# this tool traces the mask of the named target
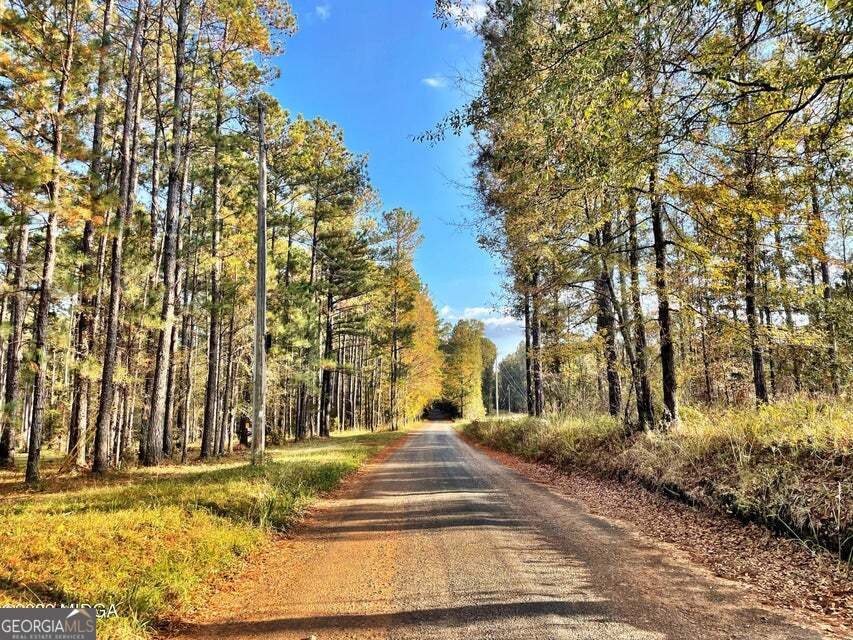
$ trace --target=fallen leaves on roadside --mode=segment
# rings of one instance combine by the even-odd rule
[[[628,522],[644,535],[673,545],[688,555],[691,560],[707,568],[717,576],[747,584],[762,604],[783,608],[817,623],[835,638],[853,638],[853,575],[826,551],[814,549],[794,540],[780,537],[761,525],[743,523],[725,514],[695,508],[644,488],[636,482],[603,478],[581,469],[564,472],[546,464],[527,462],[513,455],[491,449],[465,438],[470,443],[507,466],[536,481],[584,503],[591,513]]]

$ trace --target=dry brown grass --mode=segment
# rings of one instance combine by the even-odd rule
[[[465,433],[489,446],[560,467],[580,466],[608,476],[629,476],[650,487],[704,507],[723,510],[746,520],[759,522],[811,545],[816,543],[837,554],[840,563],[849,565],[853,551],[853,410],[848,404],[795,399],[756,409],[684,409],[680,423],[672,429],[629,435],[609,416],[551,418],[546,421],[527,418],[479,421],[467,425]]]

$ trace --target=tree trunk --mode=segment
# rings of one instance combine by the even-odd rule
[[[165,412],[167,373],[169,368],[171,335],[174,321],[174,287],[178,218],[178,200],[182,197],[181,190],[183,159],[183,93],[189,0],[180,0],[178,6],[177,31],[175,49],[175,79],[173,105],[171,155],[168,178],[162,269],[163,273],[163,301],[160,315],[161,327],[158,338],[155,361],[147,438],[143,463],[147,466],[158,465],[162,457],[162,448]]]
[[[771,396],[776,397],[777,393],[777,384],[775,351],[771,335],[772,325],[772,317],[770,308],[767,303],[767,288],[765,283],[764,293],[765,299],[765,303],[763,307],[764,323],[768,333],[768,345],[767,350],[770,384],[770,392]]]
[[[258,107],[259,140],[258,149],[258,192],[256,250],[256,280],[254,358],[253,393],[252,454],[252,464],[258,465],[262,463],[265,449],[266,372],[266,224],[267,190],[265,120],[265,104],[259,100]]]
[[[165,2],[161,1],[159,9],[155,58],[156,74],[154,93],[155,108],[154,137],[152,143],[152,160],[149,217],[150,230],[149,249],[152,257],[155,253],[159,208],[160,174],[160,144],[162,132],[162,125],[160,107],[163,101],[162,96],[162,41],[164,22]]]
[[[539,417],[544,416],[544,393],[542,369],[542,363],[543,347],[541,338],[540,295],[538,290],[539,282],[539,271],[534,271],[532,283],[533,290],[532,297],[532,312],[531,316],[532,324],[531,334],[532,356],[532,371],[534,387],[534,414]]]
[[[630,289],[631,305],[634,321],[634,333],[636,348],[636,373],[638,377],[639,392],[637,397],[639,428],[652,427],[655,420],[648,373],[647,350],[647,342],[644,313],[641,300],[639,258],[638,235],[636,213],[636,207],[632,204],[628,210],[629,242],[629,259],[631,282]]]
[[[23,331],[27,305],[26,280],[26,263],[28,251],[28,240],[29,234],[28,221],[24,218],[18,227],[15,268],[13,282],[14,293],[12,297],[10,322],[11,332],[6,348],[4,403],[2,417],[2,433],[0,433],[0,466],[10,468],[14,467],[14,454],[17,434],[20,423],[20,406],[21,402],[20,375],[23,341]]]
[[[331,289],[327,294],[326,330],[324,350],[324,363],[322,373],[321,398],[321,412],[320,437],[330,437],[330,425],[332,406],[332,377],[333,373],[328,364],[332,357],[334,329],[333,315],[334,311],[334,300]]]
[[[796,328],[794,323],[792,307],[787,292],[788,277],[787,266],[782,248],[782,241],[780,223],[777,218],[774,225],[774,241],[775,257],[778,275],[779,280],[786,290],[783,293],[782,305],[785,319],[785,323],[788,333],[789,339],[795,339]],[[801,367],[801,361],[800,350],[796,345],[790,349],[795,389],[798,393],[802,390]]]
[[[194,308],[195,294],[197,283],[197,272],[198,256],[196,255],[193,264],[193,274],[190,289],[191,293],[182,329],[182,346],[185,352],[185,357],[182,376],[184,392],[178,416],[178,426],[181,436],[181,462],[186,464],[191,423],[190,406],[193,390],[193,384],[192,367],[195,343]]]
[[[219,454],[230,452],[230,446],[226,448],[226,444],[230,442],[230,430],[232,410],[232,388],[234,385],[234,340],[235,306],[232,307],[229,324],[228,333],[228,337],[227,358],[225,364],[226,379],[223,394],[225,400],[223,411],[223,422],[220,432],[220,439],[218,449]]]
[[[106,0],[104,7],[96,92],[96,99],[89,184],[92,215],[85,223],[80,245],[82,263],[80,279],[80,309],[74,341],[75,365],[72,395],[72,406],[69,427],[69,453],[76,456],[76,465],[83,466],[86,461],[86,444],[89,416],[90,378],[80,370],[88,357],[91,345],[97,295],[93,290],[97,286],[92,282],[94,269],[91,256],[94,246],[94,217],[100,215],[103,180],[101,165],[103,150],[103,132],[106,107],[104,96],[110,78],[109,49],[112,0]]]
[[[750,211],[743,214],[745,227],[744,246],[745,306],[750,344],[755,397],[759,403],[768,403],[769,399],[765,381],[764,360],[759,334],[760,322],[758,315],[758,307],[756,303],[757,239],[756,223]],[[752,182],[755,170],[755,152],[751,151],[747,154],[745,174],[747,181],[746,196],[748,200],[753,194]]]
[[[392,333],[391,352],[390,393],[391,431],[397,431],[397,421],[398,363],[398,328],[399,318],[398,289],[397,284],[395,281],[393,294],[392,313]]]
[[[813,219],[821,233],[818,248],[818,261],[820,268],[822,289],[824,322],[828,338],[828,354],[832,392],[836,396],[840,394],[840,387],[838,353],[836,330],[832,310],[832,286],[824,236],[822,216],[817,188],[816,170],[813,170],[810,182],[811,211]],[[808,153],[810,147],[806,142],[806,152]]]
[[[535,411],[533,381],[533,372],[531,352],[532,344],[532,332],[530,295],[529,291],[525,288],[524,297],[525,343],[526,400],[527,408],[527,412],[529,416],[535,416]]]
[[[39,479],[39,467],[46,394],[47,338],[50,306],[56,258],[57,215],[61,205],[61,185],[60,178],[63,149],[63,131],[67,89],[72,66],[78,4],[76,0],[72,0],[69,8],[68,27],[65,40],[61,74],[57,97],[57,108],[53,118],[52,165],[51,178],[47,186],[49,201],[48,219],[45,232],[45,244],[41,283],[33,337],[37,370],[34,385],[33,413],[31,421],[26,477],[27,483],[37,483]]]
[[[223,118],[223,82],[220,74],[217,87],[216,102],[216,116],[214,132],[214,145],[212,181],[211,265],[210,280],[210,305],[207,378],[205,393],[205,404],[201,451],[201,459],[207,459],[212,455],[214,446],[213,438],[217,420],[216,403],[219,380],[220,342],[219,336],[220,324],[219,280],[221,267],[218,252],[220,230],[221,182],[220,156],[221,152],[221,129]]]
[[[175,378],[177,337],[178,331],[177,324],[173,324],[170,340],[170,355],[167,379],[166,410],[164,420],[162,450],[163,455],[169,459],[173,454],[174,446],[174,422],[175,414],[174,410],[175,398]]]
[[[612,284],[608,265],[602,256],[602,263],[595,284],[597,307],[597,329],[603,341],[603,349],[605,365],[605,371],[608,387],[608,410],[611,416],[617,417],[621,410],[621,384],[618,369],[618,353],[616,347],[616,336],[614,312],[614,306],[616,302],[611,295]],[[604,252],[604,244],[598,247]]]
[[[764,359],[759,337],[759,322],[756,301],[756,285],[755,226],[751,219],[747,224],[745,255],[745,303],[751,354],[754,390],[757,401],[766,404],[769,400],[764,377]]]
[[[650,170],[648,179],[655,262],[655,285],[658,302],[658,315],[664,408],[664,423],[678,422],[677,389],[677,382],[674,349],[672,334],[672,325],[667,278],[666,238],[664,233],[662,204],[657,189],[657,166]]]
[[[136,83],[138,56],[140,51],[146,4],[144,0],[138,0],[135,23],[127,70],[122,139],[122,159],[120,176],[119,211],[117,216],[111,254],[110,291],[102,372],[99,409],[96,423],[95,446],[93,472],[102,473],[108,469],[110,456],[110,426],[113,406],[114,384],[113,379],[116,367],[119,314],[122,291],[122,265],[124,228],[135,201],[135,184],[132,184],[131,152],[133,132],[137,109],[138,87]]]

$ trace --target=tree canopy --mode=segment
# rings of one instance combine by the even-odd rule
[[[476,28],[484,43],[479,92],[466,107],[450,114],[427,138],[470,127],[476,139],[480,242],[507,264],[507,302],[527,322],[526,371],[530,413],[568,409],[578,393],[592,393],[610,413],[637,427],[677,422],[680,403],[772,402],[775,397],[798,393],[840,395],[849,385],[852,358],[850,333],[853,269],[849,263],[850,211],[851,10],[843,3],[725,1],[636,3],[545,0],[493,0]],[[439,0],[435,13],[446,22],[463,16],[459,2]]]

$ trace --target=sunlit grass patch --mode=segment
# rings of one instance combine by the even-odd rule
[[[46,483],[40,492],[7,489],[0,506],[0,605],[77,603],[115,605],[120,616],[99,620],[99,638],[145,637],[151,625],[200,603],[212,578],[233,570],[250,551],[273,534],[292,525],[319,494],[333,489],[371,455],[403,434],[399,433],[343,433],[329,440],[303,443],[271,450],[263,467],[249,467],[244,458],[207,464],[171,465],[156,469],[134,469],[97,482],[84,477]]]

